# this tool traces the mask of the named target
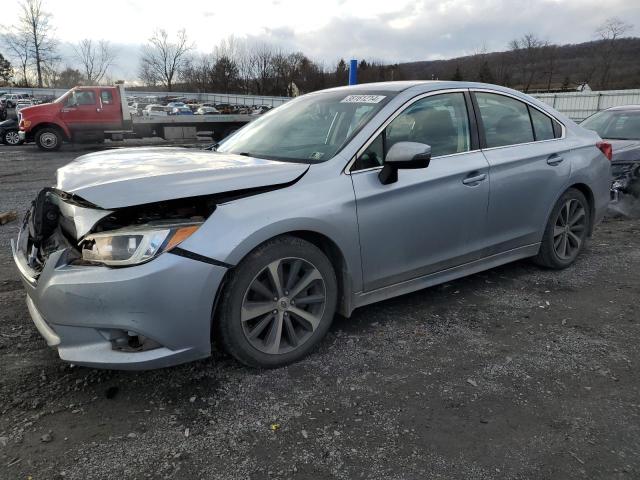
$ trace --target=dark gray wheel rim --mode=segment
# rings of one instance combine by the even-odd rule
[[[587,220],[585,208],[579,200],[575,199],[570,199],[565,202],[558,214],[554,228],[553,238],[555,254],[562,260],[569,260],[574,258],[581,249],[586,231]]]
[[[10,131],[5,134],[5,142],[9,145],[15,145],[19,144],[20,140],[20,138],[18,132],[14,131]]]
[[[272,354],[285,354],[302,346],[318,327],[324,313],[326,302],[326,289],[324,279],[318,269],[308,261],[300,258],[283,258],[269,264],[255,276],[244,294],[241,312],[241,320],[243,333],[252,346],[263,353]]]
[[[40,141],[42,145],[43,146],[48,149],[54,148],[57,146],[58,140],[57,136],[54,133],[50,132],[43,132],[40,137]]]

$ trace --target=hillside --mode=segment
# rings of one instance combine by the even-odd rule
[[[524,50],[486,53],[444,60],[403,63],[392,67],[395,79],[449,79],[479,81],[497,83],[527,91],[544,90],[563,90],[572,89],[585,82],[593,89],[617,89],[640,88],[640,38],[623,38],[614,42],[598,41],[558,46],[553,45]]]

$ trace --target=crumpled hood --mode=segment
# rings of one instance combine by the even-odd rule
[[[287,183],[295,180],[306,172],[309,166],[305,164],[275,161],[209,151],[188,149],[176,147],[155,147],[151,148],[133,148],[105,151],[82,156],[58,170],[56,188],[75,195],[102,208],[111,209],[175,199],[229,192],[253,188],[258,188]]]
[[[617,162],[621,161],[625,162],[630,161],[640,161],[640,140],[605,140],[611,144],[613,149],[613,156],[612,161]]]

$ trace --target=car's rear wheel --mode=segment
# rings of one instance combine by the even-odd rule
[[[6,145],[13,146],[20,145],[22,142],[19,136],[19,132],[16,130],[6,130],[3,135],[2,140]]]
[[[58,150],[61,146],[63,139],[61,134],[59,130],[55,128],[50,127],[46,127],[38,130],[35,136],[35,140],[36,144],[40,150],[47,151],[54,151]]]
[[[295,237],[283,236],[267,242],[248,255],[232,272],[224,291],[215,327],[223,348],[241,362],[251,367],[274,368],[294,362],[305,356],[318,344],[329,328],[335,313],[337,294],[337,284],[334,270],[329,260],[323,252],[313,244]]]
[[[589,203],[582,192],[573,188],[566,191],[557,202],[553,210],[546,226],[540,250],[534,261],[545,267],[556,269],[563,269],[573,264],[578,256],[584,248],[590,228],[591,210]]]

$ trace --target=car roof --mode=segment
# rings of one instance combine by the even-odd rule
[[[508,93],[523,97],[529,97],[526,94],[503,86],[492,84],[475,82],[457,81],[424,80],[422,81],[396,81],[369,83],[338,87],[322,90],[318,92],[327,92],[344,91],[345,93],[351,91],[365,92],[369,91],[374,92],[394,92],[398,93],[410,89],[418,93],[425,93],[431,91],[447,89],[463,89],[468,88],[493,90],[499,92]]]

